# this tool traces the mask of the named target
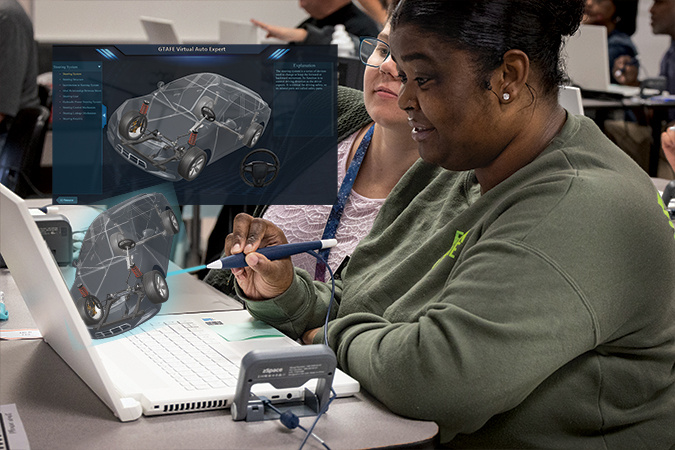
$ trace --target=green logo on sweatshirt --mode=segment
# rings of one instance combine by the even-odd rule
[[[668,219],[670,227],[674,229],[675,231],[675,226],[671,220],[670,219],[670,215],[665,204],[664,203],[661,197],[660,197],[657,192],[658,201],[664,213]],[[675,234],[674,237],[675,239]]]
[[[458,249],[462,244],[468,235],[470,230],[465,232],[457,230],[455,234],[454,240],[452,245],[450,249],[436,262],[432,268],[436,267],[439,263],[447,257],[453,259],[455,258],[455,254]]]

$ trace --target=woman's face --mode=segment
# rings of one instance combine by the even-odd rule
[[[387,60],[378,67],[366,66],[364,73],[364,100],[367,111],[374,121],[385,127],[407,127],[407,116],[398,106],[398,94],[402,86],[398,76],[396,65],[390,56]],[[388,43],[389,39],[390,27],[388,22],[377,38]]]
[[[613,17],[616,11],[616,8],[612,0],[586,0],[586,3],[584,11],[583,23],[601,25],[605,25],[613,21]]]
[[[451,170],[464,170],[488,166],[500,154],[513,134],[499,113],[499,101],[496,94],[479,81],[468,53],[456,49],[433,34],[421,32],[417,27],[410,25],[400,25],[391,35],[392,54],[397,64],[403,83],[398,102],[400,108],[406,111],[411,120],[409,124],[412,128],[412,138],[417,141],[420,155],[424,160]]]

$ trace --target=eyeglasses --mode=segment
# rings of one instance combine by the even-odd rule
[[[362,38],[360,44],[360,59],[363,64],[372,67],[378,67],[382,64],[389,58],[391,53],[389,45],[380,39],[368,37],[369,38]]]

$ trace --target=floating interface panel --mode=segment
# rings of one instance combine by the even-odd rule
[[[54,46],[53,54],[53,168],[53,196],[56,204],[86,204],[167,182],[173,183],[179,204],[327,204],[332,203],[337,183],[337,56],[334,46],[222,45],[177,45]]]

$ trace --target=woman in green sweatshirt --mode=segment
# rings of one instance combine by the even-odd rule
[[[577,30],[585,1],[497,0],[486,1],[403,0],[392,16],[391,49],[404,84],[398,103],[408,114],[421,157],[390,194],[368,235],[355,250],[339,281],[327,337],[341,368],[360,381],[362,386],[395,412],[410,417],[438,422],[441,443],[450,447],[621,448],[670,448],[675,442],[675,231],[648,176],[584,117],[569,115],[556,101],[562,75],[558,64],[562,38]],[[289,259],[270,262],[255,249],[287,242],[283,234],[272,222],[240,215],[226,241],[225,253],[246,253],[249,267],[232,270],[251,314],[308,343],[324,342],[323,322],[330,296],[330,284],[314,282],[306,272],[293,269]]]

